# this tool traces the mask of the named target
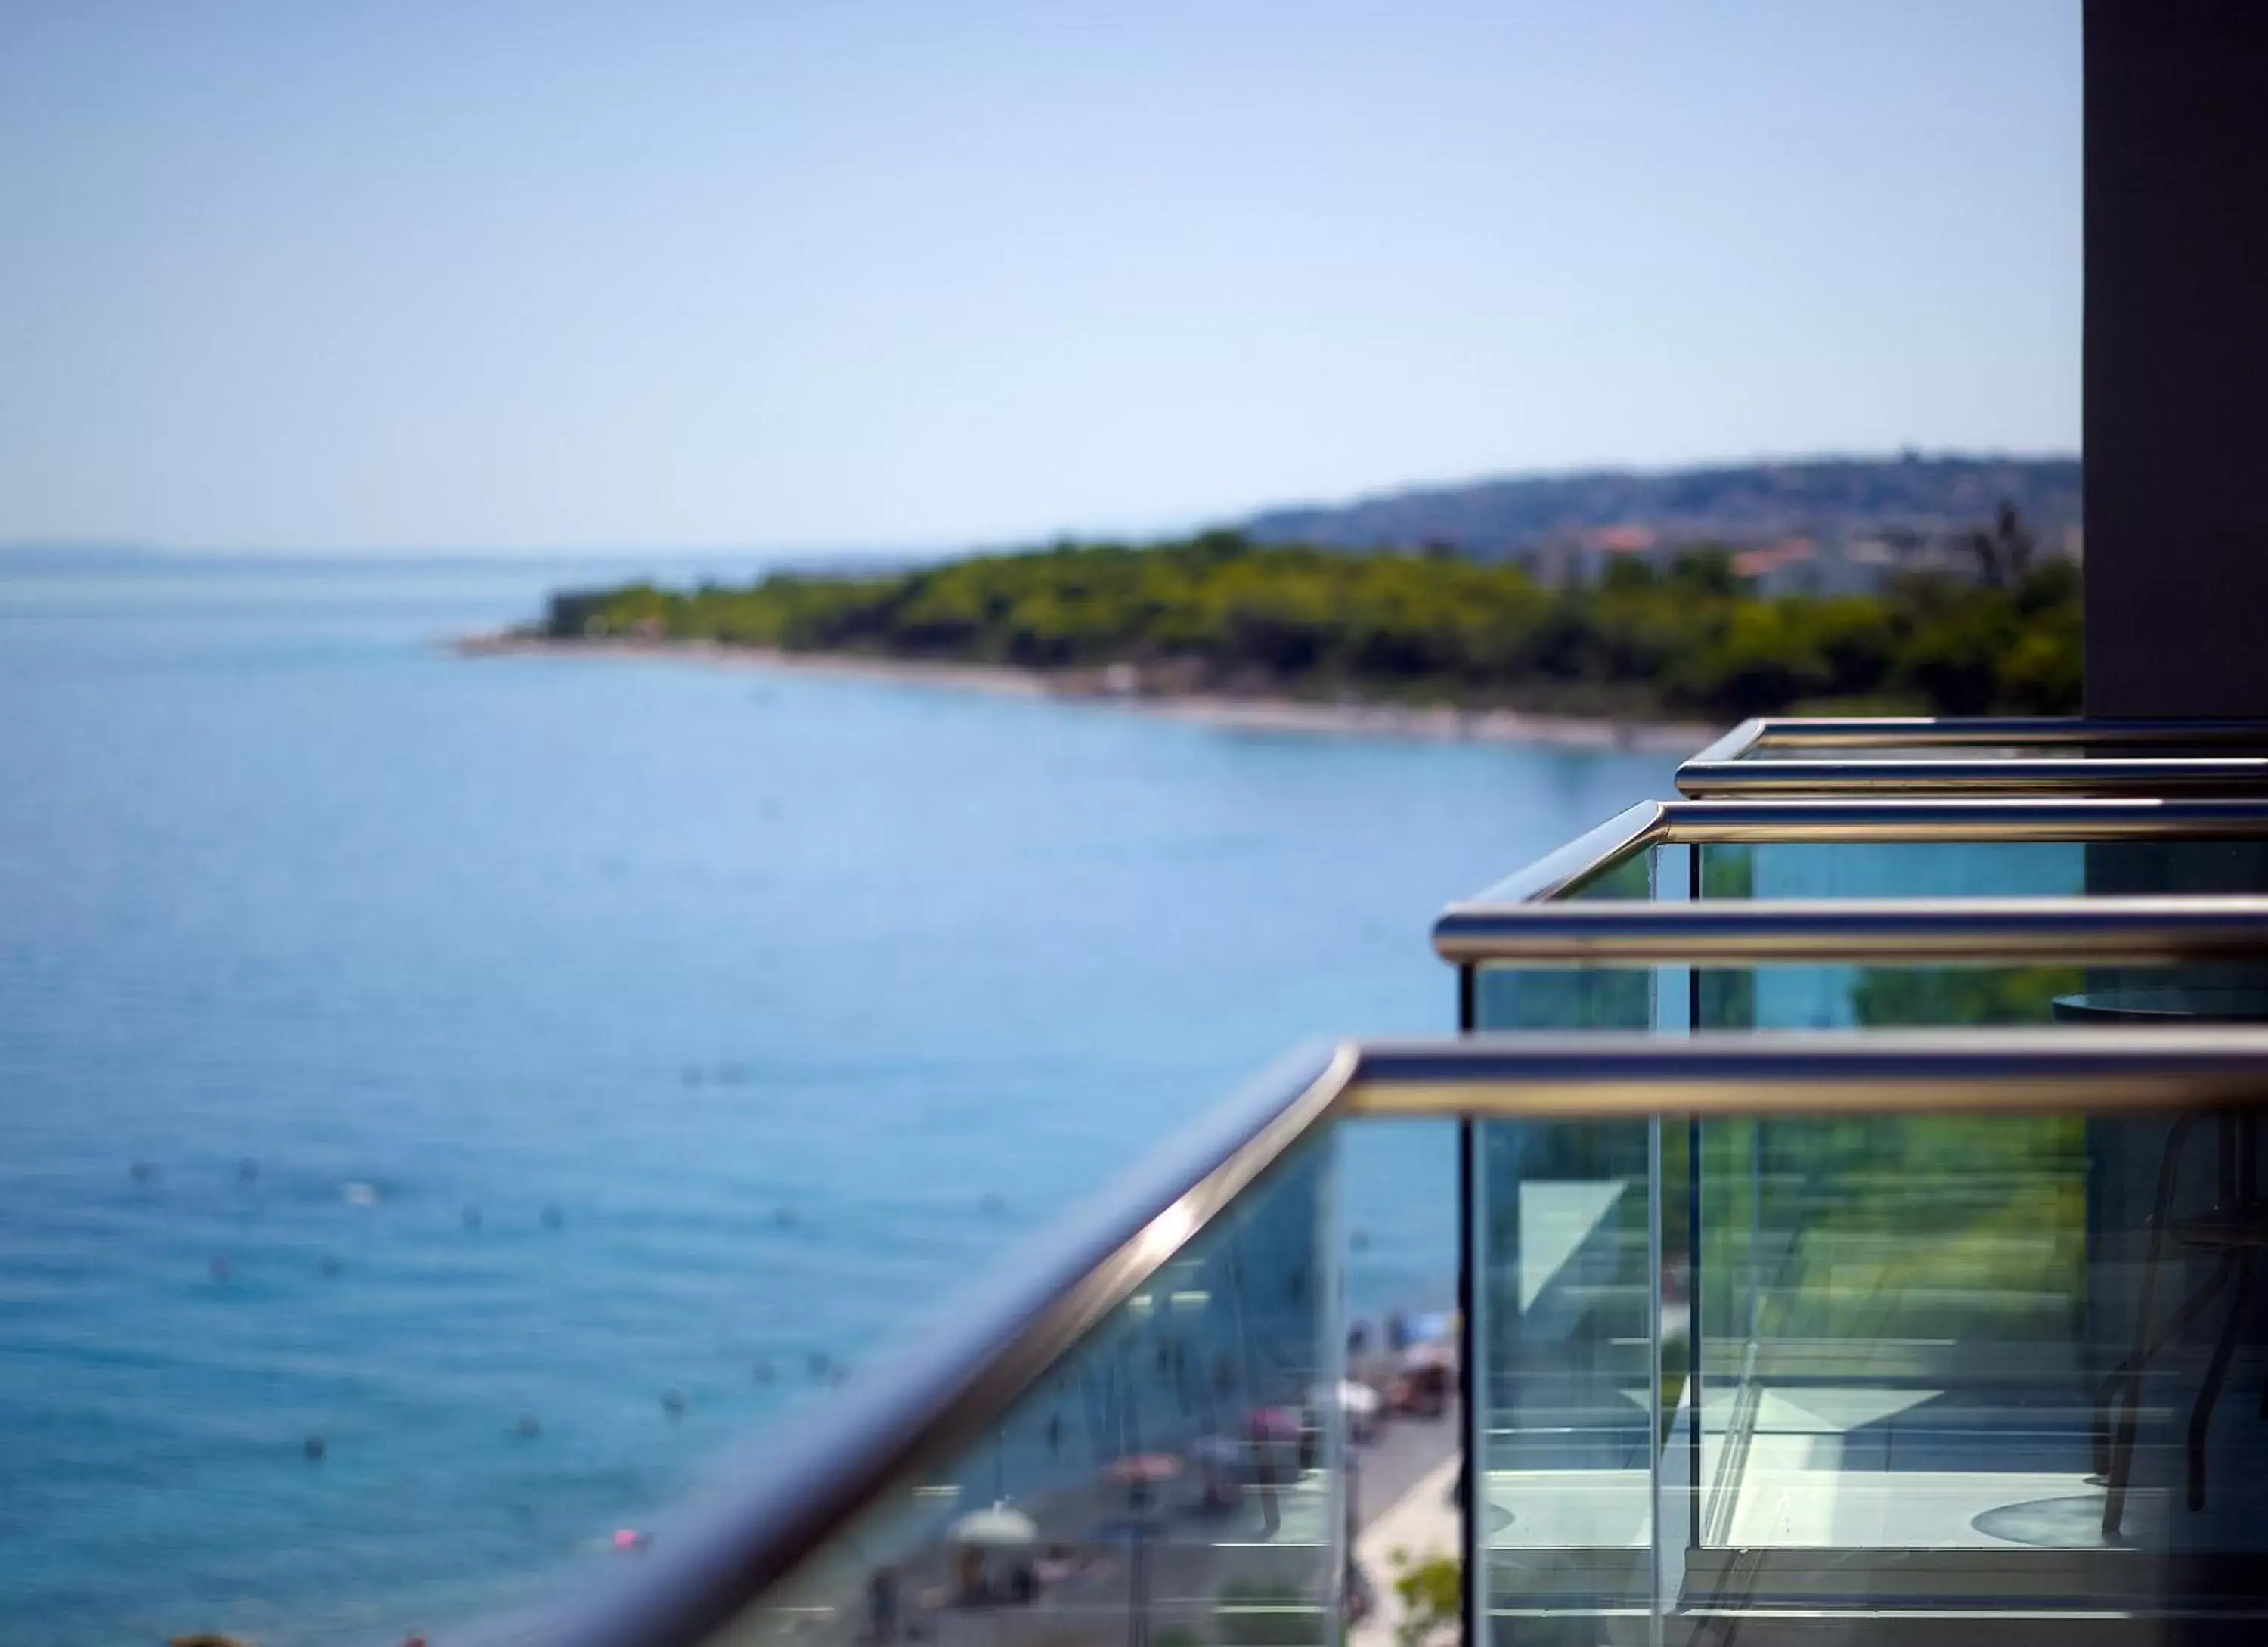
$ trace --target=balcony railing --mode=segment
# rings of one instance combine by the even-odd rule
[[[1679,801],[1639,806],[1441,918],[1434,942],[1460,978],[1461,1038],[1338,1045],[1287,1061],[1074,1217],[872,1382],[747,1459],[740,1487],[664,1532],[629,1578],[491,1636],[592,1647],[724,1642],[1239,1647],[1340,1639],[1360,1450],[1348,1423],[1343,1167],[1390,1121],[1457,1123],[1458,1347],[1463,1472],[1454,1499],[1468,1639],[1491,1643],[1863,1640],[2254,1640],[2268,1630],[2268,1351],[2256,1318],[2268,1222],[2258,1157],[2268,1097],[2268,799],[2190,794],[2197,760],[2268,764],[2263,756],[2139,756],[2163,793],[2043,796],[2031,757],[1917,763],[2020,775],[1973,797]],[[1905,742],[1953,747],[2242,748],[2249,730],[1899,723]],[[1889,723],[1838,723],[1825,734],[1749,729],[1749,742],[1880,744]]]
[[[2184,1513],[2182,1451],[2159,1434],[2190,1393],[2177,1371],[2144,1367],[2121,1532],[2106,1541],[2092,1455],[2099,1390],[2120,1341],[2085,1310],[2089,1288],[2140,1261],[2085,1241],[2083,1145],[2088,1125],[2165,1126],[2268,1111],[2268,1030],[2053,1031],[1719,1038],[1523,1036],[1338,1047],[1276,1074],[1080,1217],[882,1382],[775,1446],[740,1496],[665,1532],[634,1582],[501,1637],[587,1644],[767,1640],[1329,1641],[1345,1552],[1343,1441],[1313,1390],[1339,1374],[1334,1180],[1367,1119],[1447,1116],[1474,1122],[1472,1252],[1480,1601],[1499,1638],[1609,1639],[1741,1619],[1756,1632],[1828,1617],[1879,1630],[1886,1611],[1947,1627],[1985,1616],[2095,1633],[2106,1611],[2151,1622],[2256,1620],[2260,1586],[2213,1558],[2260,1547],[2250,1400],[2231,1404],[2205,1454],[2203,1519]],[[1766,1125],[1811,1128],[1811,1158],[1748,1166]],[[1908,1129],[1904,1159],[1869,1154],[1870,1122]],[[1819,1170],[1869,1187],[1864,1204],[1820,1199]]]
[[[2268,725],[2240,720],[2116,721],[2078,719],[1969,719],[1885,718],[1837,720],[1751,719],[1680,766],[1675,782],[1690,797],[2055,793],[2101,796],[2268,794]]]
[[[1694,847],[1696,863],[1706,849],[1836,846],[1926,846],[1941,860],[1950,848],[1976,861],[1991,847],[2005,861],[2011,847],[2073,846],[2124,842],[2268,842],[2268,799],[2042,798],[2019,795],[1933,799],[1693,800],[1641,801],[1473,897],[1472,907],[1523,904],[1600,889],[1623,897],[1646,883],[1668,846]],[[2077,895],[2087,889],[2067,873],[2081,858],[2065,852],[2065,889]],[[1693,884],[1721,883],[1721,876],[1702,875]],[[1741,854],[1719,852],[1717,862],[1737,861]],[[2035,851],[2026,855],[2041,861],[2051,855]]]
[[[743,1496],[669,1531],[634,1583],[512,1634],[557,1643],[862,1640],[919,1629],[933,1639],[1088,1640],[1329,1640],[1344,1547],[1341,1439],[1309,1392],[1339,1372],[1332,1180],[1365,1118],[1455,1117],[1480,1123],[1474,1261],[1485,1603],[1493,1620],[1606,1636],[1649,1620],[1686,1629],[1731,1607],[1764,1622],[1793,1610],[1899,1608],[2080,1621],[2105,1608],[2250,1619],[2255,1591],[2198,1592],[2180,1539],[2161,1445],[2137,1451],[2126,1545],[2078,1536],[2105,1496],[2087,1485],[2092,1341],[2069,1294],[2111,1260],[2054,1239],[2077,1185],[2074,1126],[2108,1116],[2139,1124],[2268,1108],[2268,1030],[2219,1029],[1707,1039],[1526,1037],[1340,1047],[1277,1074],[1081,1217],[884,1382],[778,1447]],[[1672,1232],[1694,1215],[1668,1158],[1666,1121],[1744,1141],[1766,1120],[1844,1129],[1871,1117],[1956,1129],[1962,1146],[1904,1185],[1902,1200],[1955,1214],[1933,1229],[1879,1221],[1842,1233],[1872,1248],[1864,1292],[1830,1263],[1800,1268],[1762,1303],[1726,1290],[1764,1266],[1758,1217],[1708,1217],[1681,1261]],[[1814,1312],[1815,1332],[1854,1329],[1871,1355],[1755,1357],[1749,1317]],[[2209,1454],[2217,1532],[2249,1529],[2253,1498],[2238,1450]],[[1896,1353],[1918,1329],[1977,1334],[1977,1362],[1958,1380]],[[1834,1451],[1873,1428],[1867,1446],[1911,1445],[1942,1467],[1904,1476]],[[1987,1318],[1945,1325],[1947,1267],[1989,1289]],[[1744,1326],[1715,1352],[1709,1317],[1727,1308]],[[1738,1180],[1784,1199],[1803,1188],[1771,1175]],[[1871,1539],[1836,1523],[1858,1503]],[[1267,1417],[1315,1408],[1321,1426]]]

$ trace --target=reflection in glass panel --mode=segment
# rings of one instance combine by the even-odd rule
[[[1771,898],[2026,896],[2077,897],[2086,889],[2086,846],[2073,842],[1943,841],[1901,842],[1810,842],[1706,844],[1698,848],[1708,896]]]
[[[1484,964],[1473,968],[1472,1029],[1481,1030],[1645,1030],[1688,1023],[1687,981],[1683,970],[1667,968],[1542,967]],[[1691,853],[1682,846],[1665,850],[1654,848],[1632,856],[1571,895],[1575,899],[1683,901]]]
[[[2203,1577],[2123,1562],[2125,1552],[2258,1551],[2268,1536],[2268,1498],[2256,1484],[2268,1452],[2257,1388],[2222,1407],[2211,1346],[2259,1343],[2241,1281],[2212,1296],[2229,1217],[2268,1237],[2243,1184],[2254,1143],[2232,1124],[2189,1144],[2192,1185],[2158,1208],[2117,1207],[2090,1191],[2090,1126],[2080,1118],[1820,1118],[1704,1124],[1699,1338],[1706,1440],[1689,1604],[1720,1581],[1750,1606],[1906,1596],[1927,1607],[2023,1612],[2161,1603]],[[2126,1154],[2159,1164],[2183,1142],[2162,1124],[2132,1122]],[[2199,1317],[2180,1321],[2183,1302],[2204,1291]],[[2205,1444],[2192,1459],[2187,1437],[2194,1422]]]
[[[1332,1243],[1336,1142],[1326,1134],[1249,1190],[1035,1386],[982,1438],[922,1466],[727,1635],[731,1641],[1019,1643],[1035,1647],[1184,1647],[1191,1643],[1317,1643],[1336,1639],[1344,1506],[1337,1466],[1336,1263]]]
[[[2202,963],[2155,966],[1893,964],[1875,965],[1787,964],[1747,968],[1702,968],[1691,971],[1695,1026],[1711,1030],[1829,1030],[2043,1025],[2067,1023],[2268,1022],[2268,986],[2257,963]]]
[[[2079,1434],[2073,1392],[2085,1380],[2088,1237],[2084,1125],[2054,1117],[2013,1121],[1950,1116],[1807,1118],[1703,1124],[1702,1338],[1706,1465],[1702,1520],[1705,1541],[1720,1545],[1859,1544],[1842,1499],[1824,1507],[1802,1499],[1815,1475],[1843,1476],[1859,1454],[1819,1441],[1822,1425],[1881,1407],[1868,1424],[1914,1406],[1948,1437],[2041,1424],[2067,1444]],[[1912,1520],[1883,1522],[1880,1537],[1940,1544],[1954,1535]],[[1898,1468],[1922,1468],[1909,1451]],[[1881,1498],[1889,1480],[1865,1488]]]
[[[2268,841],[2134,840],[2093,843],[1943,840],[1890,842],[1835,841],[1709,844],[1699,846],[1705,896],[1776,898],[1946,897],[2053,897],[2268,891]]]
[[[1481,1163],[1486,1459],[1481,1497],[1492,1641],[1644,1641],[1653,1609],[1666,1642],[1777,1638],[1771,1629],[1899,1642],[2030,1620],[2051,1640],[2243,1639],[2268,1596],[2268,1349],[2257,1270],[2268,1237],[2254,1112],[2107,1122],[2083,1118],[1852,1117],[1826,1112],[1782,1121],[1638,1124],[1489,1125]],[[2109,1193],[2101,1131],[2120,1127],[2117,1158],[2137,1168],[2127,1193]]]
[[[1642,968],[1551,969],[1484,964],[1475,970],[1473,998],[1474,1029],[1484,1030],[1644,1030],[1653,1027],[1657,980],[1653,971]]]
[[[1485,1600],[1495,1640],[1683,1640],[1803,1620],[1847,1633],[1859,1618],[1903,1640],[1920,1614],[2043,1621],[2141,1641],[2240,1637],[2262,1614],[2268,1508],[2268,1309],[2258,1272],[2268,1239],[2256,1120],[1833,1114],[1668,1124],[1650,1141],[1629,1122],[1587,1128],[1491,1126],[1482,1156]],[[2268,1020],[2258,968],[1781,964],[1758,968],[1476,969],[1473,1001],[1480,1029],[1649,1028],[1660,1032]],[[1980,883],[2010,866],[1938,858],[1932,883],[1830,876],[1831,890],[1772,882],[1769,854],[1745,848],[1705,857],[1698,875],[1708,896],[2073,890]],[[2242,855],[2220,847],[2189,858],[2182,874],[2248,885]],[[2046,880],[2098,869],[2079,847],[2031,855],[2026,871]],[[1587,1193],[1602,1208],[1587,1223],[1550,1209]]]
[[[1653,1256],[1650,1123],[1599,1125],[1494,1122],[1480,1126],[1474,1210],[1481,1254],[1475,1286],[1478,1355],[1478,1540],[1486,1556],[1482,1593],[1492,1641],[1605,1641],[1626,1621],[1641,1620],[1655,1603],[1656,1453],[1667,1440],[1654,1349],[1658,1273]]]

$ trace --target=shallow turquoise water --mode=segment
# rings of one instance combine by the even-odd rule
[[[225,1628],[269,1644],[374,1640],[534,1592],[701,1479],[724,1445],[826,1390],[809,1358],[856,1367],[987,1262],[1290,1042],[1318,1034],[1449,1029],[1452,981],[1425,942],[1435,910],[1669,780],[1670,759],[1241,733],[1074,706],[860,683],[600,661],[458,660],[438,635],[532,614],[542,589],[594,569],[464,565],[0,572],[0,1640],[71,1647]],[[1410,1129],[1372,1134],[1350,1166],[1363,1307],[1441,1303],[1449,1258],[1445,1140]]]

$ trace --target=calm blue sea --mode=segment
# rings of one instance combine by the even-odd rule
[[[459,659],[434,644],[446,634],[534,615],[547,587],[616,575],[615,566],[156,564],[106,570],[0,569],[0,1642],[73,1647],[224,1629],[271,1646],[377,1641],[530,1595],[700,1481],[725,1444],[827,1392],[809,1361],[870,1365],[920,1312],[1290,1042],[1329,1032],[1450,1029],[1453,980],[1425,943],[1434,911],[1642,794],[1667,793],[1669,759],[1240,733],[1084,707],[880,684],[596,660]],[[1445,1303],[1449,1262],[1445,1140],[1381,1132],[1351,1167],[1365,1307]]]

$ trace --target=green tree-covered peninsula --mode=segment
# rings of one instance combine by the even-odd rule
[[[2059,714],[2076,711],[2081,674],[2078,569],[2067,560],[1995,562],[1982,534],[1980,580],[1908,574],[1875,594],[1835,597],[1758,594],[1735,575],[1731,555],[1709,548],[1612,565],[1594,585],[1548,588],[1519,566],[1433,553],[1344,551],[1257,542],[1229,530],[1148,545],[1076,542],[865,576],[777,572],[751,585],[674,590],[646,584],[556,595],[540,633],[549,642],[707,643],[790,653],[1005,667],[1033,671],[1073,691],[1416,703],[1636,718],[1730,717],[1796,710]]]

